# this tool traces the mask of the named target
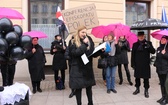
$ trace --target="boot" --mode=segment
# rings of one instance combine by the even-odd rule
[[[161,91],[162,97],[158,100],[156,101],[159,103],[161,103],[165,98],[165,87],[161,86]]]
[[[40,81],[38,81],[37,84],[37,90],[38,92],[42,92],[42,89],[40,87]]]
[[[139,87],[137,88],[136,89],[133,93],[133,95],[138,95],[136,94],[140,93],[140,91]]]
[[[167,98],[163,98],[165,99],[161,102],[159,103],[162,105],[166,105],[168,102]]]
[[[36,82],[32,81],[33,93],[34,95],[36,92]]]
[[[123,80],[120,79],[119,85],[122,85],[123,81]]]
[[[149,94],[148,89],[145,89],[144,94],[145,97],[148,98],[149,98]]]
[[[127,79],[130,85],[132,86],[134,84],[131,82],[131,78],[130,73],[127,67],[126,69],[126,73]]]
[[[71,94],[70,92],[69,98],[72,98],[75,94],[75,89],[72,89]]]

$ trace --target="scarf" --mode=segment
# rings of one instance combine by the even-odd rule
[[[144,49],[144,45],[146,40],[140,41],[138,40],[139,45],[137,50],[139,51],[143,51]]]
[[[110,41],[106,42],[111,46],[111,50],[112,49],[109,53],[110,56],[114,56],[116,51],[115,42],[115,40]]]

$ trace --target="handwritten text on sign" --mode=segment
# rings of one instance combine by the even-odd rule
[[[96,8],[94,4],[90,4],[90,5],[83,6],[75,8],[64,10],[63,9],[62,14],[63,16],[67,26],[70,33],[72,33],[76,31],[78,27],[83,25],[87,27],[88,28],[92,28],[96,26],[98,26],[98,20],[96,10]]]

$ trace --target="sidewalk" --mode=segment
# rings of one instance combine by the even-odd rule
[[[158,100],[161,96],[160,87],[158,84],[158,78],[154,67],[152,67],[152,76],[150,80],[149,98],[145,98],[144,95],[143,81],[141,81],[142,85],[140,89],[140,94],[136,95],[134,95],[132,94],[135,89],[135,87],[134,86],[130,86],[126,80],[125,71],[123,70],[124,81],[122,85],[118,85],[118,80],[119,82],[118,76],[118,72],[116,72],[116,86],[117,94],[112,93],[107,95],[106,88],[103,83],[102,78],[96,78],[96,81],[97,85],[95,86],[93,86],[93,99],[94,105],[160,105],[155,101]],[[55,84],[53,80],[53,76],[46,76],[46,80],[41,82],[43,83],[41,85],[43,92],[41,93],[36,92],[38,93],[32,95],[30,101],[30,105],[76,105],[76,99],[75,97],[69,98],[70,91],[68,83],[68,74],[66,77],[66,84],[65,82],[66,89],[64,90],[55,90]],[[32,91],[31,84],[31,83],[29,79],[23,79],[15,78],[15,82],[18,81],[16,82],[24,83],[29,86]],[[82,98],[82,105],[87,105],[87,99],[85,91],[85,89],[83,89]],[[134,83],[133,70],[130,69],[131,74],[133,83]],[[1,84],[1,80],[0,82]]]

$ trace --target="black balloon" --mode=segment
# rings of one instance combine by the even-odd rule
[[[0,34],[0,38],[4,38],[5,35],[1,33]]]
[[[22,36],[21,35],[20,42],[20,46],[24,48],[25,49],[27,49],[31,46],[32,42],[32,38],[30,36],[26,35]]]
[[[14,25],[13,28],[15,32],[20,36],[18,37],[21,37],[23,32],[21,27],[18,25]]]
[[[6,34],[5,38],[9,45],[9,46],[16,45],[18,43],[19,39],[19,37],[16,32],[10,32]]]
[[[18,47],[13,47],[10,52],[10,58],[15,60],[19,60],[23,59],[23,49],[22,48],[17,46]]]
[[[4,55],[8,48],[8,45],[5,39],[1,38],[0,39],[0,55]]]
[[[0,32],[5,34],[13,30],[13,24],[10,19],[6,18],[1,18],[0,21]]]

